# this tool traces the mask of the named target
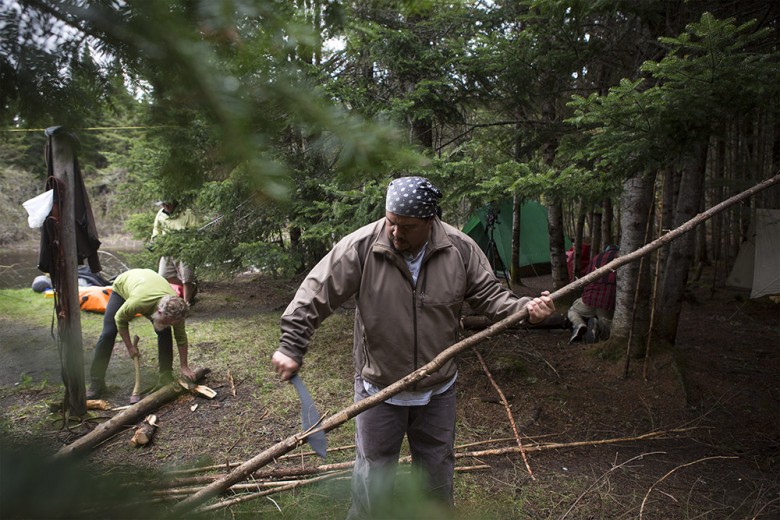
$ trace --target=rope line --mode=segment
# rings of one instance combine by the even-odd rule
[[[93,127],[74,129],[80,131],[95,131],[118,130],[136,130],[147,129],[170,128],[181,128],[181,125],[157,125],[155,126],[128,126],[106,127]],[[29,129],[13,128],[0,129],[0,132],[7,132],[11,133],[44,132],[46,128],[33,128]]]

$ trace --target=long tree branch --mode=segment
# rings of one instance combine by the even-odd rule
[[[494,379],[488,367],[483,358],[477,349],[472,349],[479,361],[490,382],[498,394],[502,402],[508,417],[511,426],[514,433],[515,439],[528,472],[532,480],[536,480],[527,458],[512,412],[511,408],[503,392]]]
[[[430,362],[373,395],[354,404],[323,420],[320,427],[312,431],[298,433],[279,442],[242,464],[227,475],[202,489],[174,506],[174,510],[178,513],[191,510],[208,500],[218,495],[234,484],[245,479],[253,472],[304,443],[307,436],[321,430],[326,432],[336,428],[366,410],[379,404],[439,370],[443,364],[461,352],[505,330],[528,317],[527,308],[522,310],[467,338],[451,346],[443,351]],[[619,257],[605,265],[551,294],[551,298],[555,300],[574,293],[586,285],[626,264],[637,260],[688,232],[714,215],[747,198],[780,182],[780,173],[775,176],[716,205],[654,241],[632,252]]]
[[[607,445],[609,444],[652,440],[665,438],[669,435],[675,433],[684,433],[697,428],[677,428],[669,430],[651,432],[637,436],[602,439],[598,440],[540,444],[533,445],[525,451],[533,451],[537,452],[563,449],[577,447]],[[488,456],[499,456],[513,454],[521,452],[521,448],[516,446],[502,448],[474,451],[463,451],[455,453],[455,459],[470,458],[481,459]],[[354,461],[343,463],[324,465],[308,469],[305,474],[311,475],[319,474],[330,478],[342,474],[342,470],[348,470],[354,466]],[[273,489],[250,495],[242,495],[240,501],[244,501],[293,488],[297,486],[288,487],[290,483],[274,482]],[[462,472],[488,469],[489,465],[482,464],[474,466],[455,466],[455,472]],[[277,476],[286,477],[298,477],[304,474],[294,469],[279,469]],[[199,508],[195,512],[202,512],[220,508],[235,503],[229,500],[212,505]],[[411,456],[406,456],[399,459],[400,464],[411,464]],[[224,477],[222,475],[213,475],[205,478],[214,480]],[[234,485],[224,491],[236,491],[240,485]],[[302,483],[316,482],[312,479],[295,481]],[[252,475],[250,480],[253,481],[259,477],[257,473]],[[171,490],[163,491],[159,495],[170,494]],[[512,440],[508,438],[502,441]]]

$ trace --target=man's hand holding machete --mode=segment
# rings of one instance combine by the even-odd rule
[[[277,350],[273,355],[271,360],[277,374],[282,380],[287,381],[300,370],[300,364],[290,357]]]
[[[302,407],[301,414],[302,429],[306,432],[316,427],[319,423],[321,419],[312,398],[301,379],[297,373],[300,367],[300,364],[288,356],[276,350],[272,357],[272,362],[278,375],[284,380],[288,381],[293,384],[300,398]],[[315,452],[324,459],[327,452],[327,443],[324,431],[317,431],[305,438]]]

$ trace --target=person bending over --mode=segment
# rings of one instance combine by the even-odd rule
[[[139,354],[131,341],[128,323],[138,315],[146,317],[152,322],[158,342],[159,385],[170,383],[173,379],[172,367],[173,361],[173,338],[175,338],[178,349],[181,377],[193,380],[195,375],[188,365],[188,341],[184,322],[190,308],[182,298],[178,297],[166,279],[150,269],[130,269],[117,277],[113,284],[113,290],[106,307],[102,330],[96,345],[90,371],[90,383],[87,393],[87,399],[96,399],[106,392],[105,376],[118,333],[132,357]]]

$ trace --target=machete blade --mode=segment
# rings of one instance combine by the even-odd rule
[[[290,380],[298,393],[300,398],[302,407],[301,416],[302,427],[303,431],[307,431],[314,425],[320,421],[320,416],[308,391],[300,376],[296,373]],[[305,439],[316,454],[325,459],[327,450],[327,443],[324,431],[317,431]]]

